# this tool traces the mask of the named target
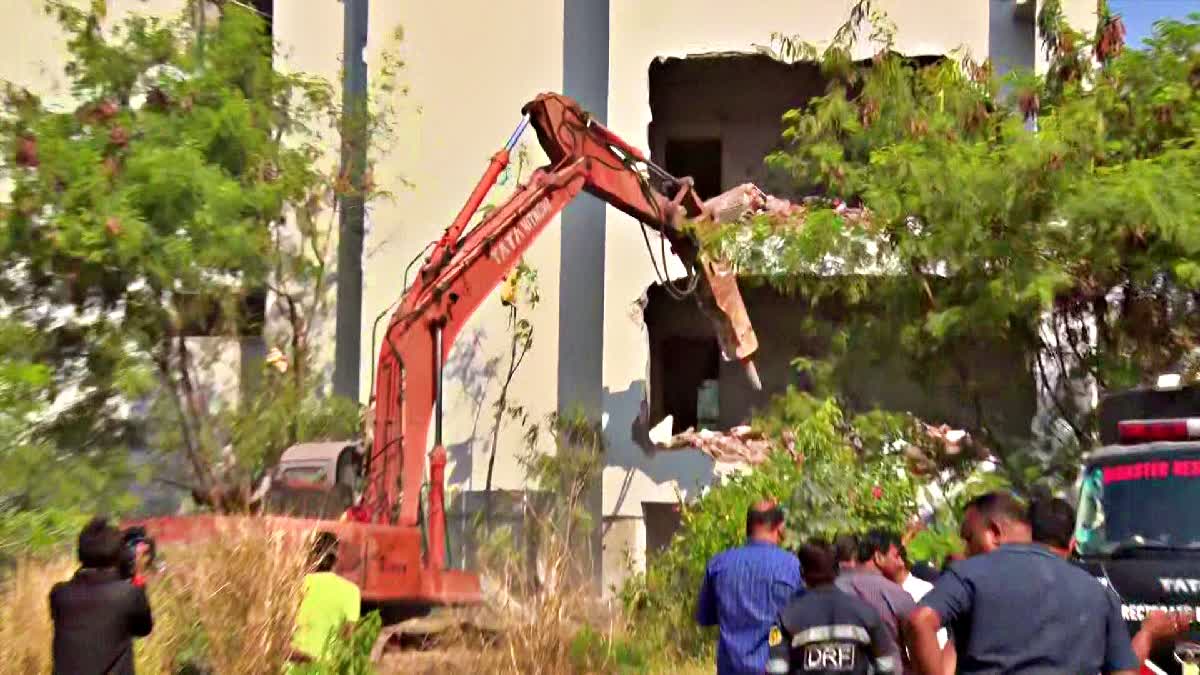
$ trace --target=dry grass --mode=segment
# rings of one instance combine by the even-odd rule
[[[163,554],[165,566],[149,583],[155,626],[153,635],[136,643],[137,670],[142,673],[170,673],[189,662],[220,675],[273,675],[280,672],[290,641],[300,595],[307,547],[278,533],[263,535],[244,526],[233,529],[207,543],[184,549],[166,549]],[[0,675],[25,675],[49,673],[52,629],[46,601],[52,584],[70,577],[76,565],[68,559],[49,563],[22,563],[0,589]]]
[[[307,546],[278,531],[265,535],[243,524],[202,545],[182,550],[166,561],[166,569],[150,588],[157,626],[153,635],[138,646],[139,669],[143,672],[167,672],[184,660],[199,659],[213,673],[236,675],[264,675],[277,673],[286,658],[301,594]]]
[[[501,629],[500,637],[482,646],[478,653],[478,672],[516,673],[529,674],[576,672],[578,667],[573,658],[571,646],[576,635],[585,624],[590,608],[583,587],[584,581],[571,564],[572,558],[565,547],[552,542],[540,566],[540,588],[523,590],[521,582],[524,565],[516,558],[494,572],[492,577],[505,592],[502,600],[493,607]]]
[[[560,513],[539,514],[542,544],[536,563],[536,578],[530,581],[525,557],[501,536],[501,545],[483,554],[484,590],[489,606],[475,612],[474,624],[489,627],[488,631],[463,631],[442,637],[435,646],[454,659],[455,665],[470,672],[532,674],[644,672],[644,668],[630,671],[613,648],[630,640],[622,615],[592,592],[589,568],[580,562],[591,560],[586,549],[587,528]]]
[[[0,673],[22,674],[49,673],[51,669],[50,650],[53,632],[48,603],[48,597],[53,584],[70,577],[75,567],[68,561],[61,560],[48,563],[20,562],[0,586]]]
[[[715,665],[711,662],[695,661],[691,661],[683,663],[658,663],[651,667],[648,671],[652,675],[711,675],[715,669]]]
[[[551,503],[527,506],[526,522],[535,524],[539,543],[533,580],[529,576],[525,548],[515,545],[503,529],[492,533],[480,556],[489,616],[485,622],[500,629],[492,634],[464,633],[449,639],[449,646],[463,648],[474,657],[469,672],[533,674],[646,672],[647,665],[619,612],[600,600],[591,588],[590,516],[584,500],[599,478],[604,438],[599,426],[580,413],[550,419],[549,428],[555,435],[556,451],[552,456],[532,451],[521,459],[529,479],[553,491]]]
[[[149,584],[156,625],[151,637],[137,642],[137,669],[142,674],[172,673],[189,661],[221,675],[263,675],[279,673],[290,638],[301,586],[304,546],[278,535],[264,537],[245,530],[233,530],[205,545],[164,551],[165,568]],[[652,662],[630,666],[614,645],[637,644],[637,638],[617,612],[595,599],[586,586],[586,573],[573,562],[579,557],[561,538],[551,538],[539,559],[538,583],[532,589],[524,577],[525,566],[518,555],[495,555],[488,580],[497,591],[484,624],[498,628],[498,632],[457,631],[444,635],[427,650],[387,654],[379,667],[380,673],[517,673],[530,675],[572,673],[665,673],[689,675],[712,672],[712,663],[683,664]],[[19,564],[0,586],[0,675],[49,674],[52,630],[46,601],[52,584],[70,577],[76,567],[72,560]]]

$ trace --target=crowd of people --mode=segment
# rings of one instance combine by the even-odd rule
[[[912,564],[900,535],[882,530],[837,537],[833,542],[809,541],[790,551],[784,544],[784,511],[772,501],[759,502],[747,511],[747,544],[718,554],[709,561],[698,599],[697,622],[718,628],[717,662],[718,674],[913,673],[936,675],[957,673],[1137,673],[1154,645],[1179,635],[1189,627],[1190,615],[1153,612],[1132,637],[1122,618],[1119,597],[1069,560],[1075,510],[1062,499],[1044,499],[1028,504],[1008,492],[994,492],[972,499],[962,514],[961,534],[966,551],[947,560],[944,568]]]
[[[1075,518],[1073,508],[1063,500],[1047,499],[1028,504],[1006,492],[993,492],[970,501],[961,517],[965,555],[952,557],[942,570],[909,561],[903,538],[883,530],[838,537],[834,542],[808,541],[793,550],[785,547],[783,509],[768,500],[751,506],[746,517],[747,543],[711,558],[699,593],[696,618],[701,625],[718,627],[717,663],[719,675],[851,673],[1137,673],[1154,645],[1187,631],[1191,615],[1151,612],[1135,636],[1128,633],[1116,594],[1069,560]],[[134,673],[132,640],[150,634],[154,623],[146,594],[147,562],[145,545],[131,543],[102,517],[86,525],[78,542],[79,572],[53,589],[48,600],[54,628],[54,675]],[[313,542],[290,660],[294,665],[317,659],[332,640],[344,639],[358,617],[360,599],[357,587],[334,573],[339,541],[324,533]]]
[[[153,629],[152,611],[146,592],[150,558],[147,544],[131,540],[105,518],[97,516],[86,525],[79,536],[77,551],[80,567],[71,579],[55,585],[48,599],[54,630],[52,649],[53,675],[135,675],[133,639],[149,636]],[[361,601],[359,587],[333,572],[338,558],[339,540],[326,531],[315,536],[308,553],[308,564],[285,672],[292,672],[323,657],[333,642],[347,639],[359,617]]]

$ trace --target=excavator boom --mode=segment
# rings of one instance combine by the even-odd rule
[[[471,315],[514,266],[543,229],[576,195],[585,190],[658,231],[671,242],[673,250],[697,275],[697,300],[714,321],[727,357],[747,362],[758,345],[737,288],[735,276],[718,262],[704,259],[695,240],[681,228],[686,221],[704,221],[729,212],[730,201],[741,206],[741,212],[764,208],[767,197],[749,185],[734,191],[736,198],[723,200],[720,209],[707,209],[687,179],[677,179],[647,160],[643,155],[587,116],[572,99],[556,94],[543,94],[525,106],[522,122],[510,143],[493,157],[485,176],[432,252],[391,319],[382,342],[376,374],[374,444],[368,468],[368,485],[365,501],[373,522],[418,527],[421,488],[425,480],[426,441],[433,413],[435,449],[430,455],[429,554],[433,566],[440,566],[444,552],[438,525],[444,452],[441,448],[440,398],[443,364],[459,331]],[[467,225],[506,163],[516,137],[526,124],[532,126],[551,161],[469,231]]]
[[[484,175],[442,237],[432,247],[424,264],[390,319],[380,345],[372,404],[370,438],[365,460],[366,488],[362,499],[338,522],[297,518],[267,518],[259,521],[278,531],[302,533],[315,529],[334,533],[341,540],[337,572],[361,586],[364,600],[390,604],[460,604],[480,601],[479,578],[469,572],[447,569],[444,506],[444,472],[446,461],[441,424],[443,365],[460,330],[551,221],[578,193],[587,191],[661,234],[692,274],[686,285],[713,324],[726,358],[741,360],[755,385],[757,381],[750,358],[758,346],[731,268],[705,256],[688,229],[711,227],[758,212],[790,208],[788,204],[768,197],[752,185],[743,185],[705,203],[695,191],[689,178],[675,178],[586,114],[572,99],[556,94],[542,94],[525,106],[521,122],[505,146],[493,156]],[[519,137],[531,125],[550,160],[474,226],[469,225],[504,168]],[[203,517],[154,519],[143,524],[161,541],[194,541],[205,533],[218,533],[237,519]],[[426,482],[426,445],[431,421],[435,446],[429,456],[428,498],[421,498]]]

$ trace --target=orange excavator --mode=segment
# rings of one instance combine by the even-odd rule
[[[367,482],[361,500],[340,520],[269,516],[256,518],[254,524],[296,532],[329,531],[341,541],[337,572],[361,587],[363,600],[374,604],[420,606],[476,603],[482,600],[478,575],[447,568],[444,492],[446,452],[442,444],[443,365],[459,332],[475,310],[505,278],[538,235],[571,200],[585,190],[664,236],[690,273],[681,290],[691,292],[712,322],[727,358],[741,360],[753,385],[759,386],[751,358],[758,346],[731,268],[702,254],[692,228],[712,227],[764,211],[787,210],[788,205],[746,184],[706,202],[695,192],[690,179],[674,177],[586,114],[571,98],[552,93],[541,95],[523,107],[523,117],[505,146],[493,156],[484,175],[442,237],[434,243],[413,283],[407,288],[382,337],[374,386],[372,439],[362,451],[361,470]],[[470,222],[509,162],[511,151],[530,125],[550,160],[472,228]],[[139,523],[161,546],[211,536],[236,518],[225,516],[189,516],[148,519]],[[345,458],[344,444],[330,444],[329,475],[335,475]],[[421,500],[426,481],[426,444],[432,420],[435,447],[428,454],[427,500]]]

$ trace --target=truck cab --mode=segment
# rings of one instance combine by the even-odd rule
[[[1170,386],[1121,392],[1105,398],[1099,408],[1101,446],[1086,456],[1079,483],[1075,551],[1076,561],[1120,597],[1123,616],[1133,635],[1150,610],[1187,611],[1200,620],[1200,387]],[[1190,631],[1172,643],[1157,647],[1143,667],[1143,673],[1200,674],[1200,632],[1194,622]]]

